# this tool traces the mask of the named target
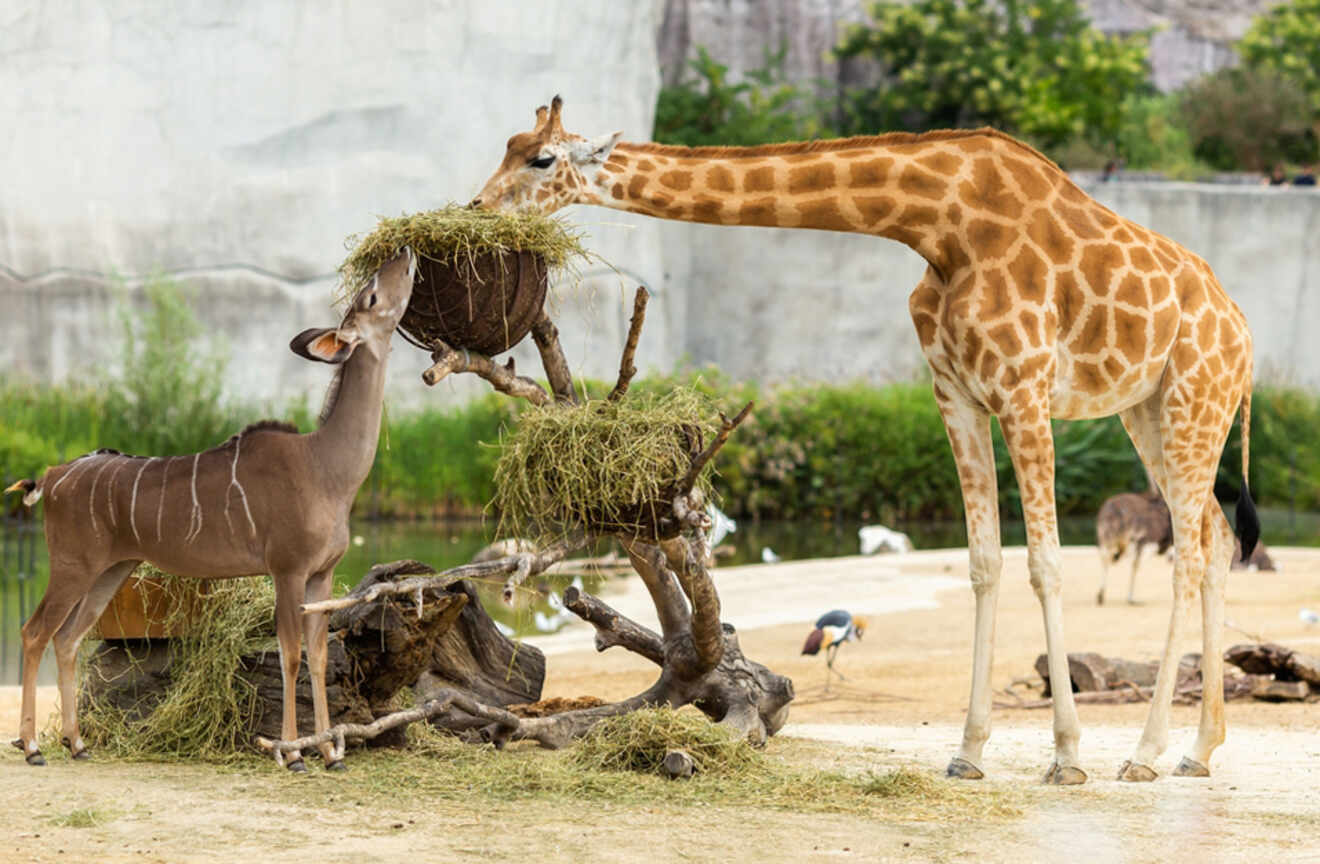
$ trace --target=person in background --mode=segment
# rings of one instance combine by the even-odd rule
[[[1262,180],[1262,185],[1277,186],[1282,186],[1287,185],[1288,180],[1282,163],[1275,163],[1268,174]]]
[[[1292,185],[1297,186],[1309,186],[1313,187],[1317,185],[1316,172],[1317,164],[1313,164],[1303,167],[1300,172],[1293,178]]]

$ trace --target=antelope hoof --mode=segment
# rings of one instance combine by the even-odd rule
[[[1158,778],[1158,774],[1150,767],[1129,760],[1124,762],[1116,779],[1127,782],[1152,782]]]
[[[33,766],[44,766],[48,764],[39,750],[26,755],[25,760],[28,765]]]
[[[308,770],[302,758],[299,758],[288,763],[286,767],[290,772],[299,774],[306,773]]]
[[[1085,783],[1088,778],[1083,770],[1074,766],[1062,766],[1056,761],[1047,772],[1043,782],[1052,785],[1080,785]]]
[[[340,759],[341,760],[335,760],[327,763],[325,767],[327,771],[334,772],[344,772],[348,770],[344,760]]]
[[[75,752],[71,741],[66,737],[61,739],[62,745],[70,750],[71,758],[75,760],[87,760],[91,759],[91,755],[90,751],[86,746],[82,747]]]
[[[1209,777],[1210,773],[1208,767],[1188,757],[1184,757],[1173,772],[1175,776],[1186,777]]]
[[[984,775],[981,770],[968,761],[960,757],[954,757],[946,768],[946,777],[952,779],[975,780],[983,779]]]

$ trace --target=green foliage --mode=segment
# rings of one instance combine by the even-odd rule
[[[1129,169],[1146,170],[1158,170],[1175,179],[1191,179],[1208,172],[1206,166],[1197,159],[1183,115],[1179,96],[1174,94],[1141,93],[1129,95],[1122,106],[1122,121],[1115,138],[1115,148]]]
[[[817,123],[803,107],[809,98],[805,92],[784,80],[783,63],[786,49],[767,55],[764,67],[747,71],[745,80],[735,84],[728,82],[728,67],[715,61],[704,47],[698,46],[698,57],[687,64],[696,77],[687,76],[676,85],[662,88],[657,103],[653,140],[662,143],[692,146],[712,145],[749,146],[815,137],[819,130]]]
[[[1307,94],[1314,109],[1320,112],[1320,0],[1293,0],[1274,7],[1256,17],[1248,31],[1237,46],[1237,50],[1247,64],[1253,67],[1271,71],[1293,83]]]
[[[1320,449],[1315,430],[1320,428],[1320,396],[1295,388],[1259,388],[1254,392],[1252,403],[1249,478],[1253,497],[1257,503],[1309,511],[1320,511]],[[1236,430],[1230,435],[1217,480],[1217,493],[1222,500],[1235,500],[1241,485],[1241,433]]]
[[[1218,169],[1264,171],[1277,162],[1309,162],[1316,158],[1316,138],[1311,126],[1315,113],[1308,96],[1297,83],[1266,68],[1235,68],[1223,70],[1194,82],[1183,91],[1181,103],[1196,157]]]
[[[159,279],[146,283],[147,309],[142,313],[126,310],[121,313],[123,340],[121,373],[104,381],[104,421],[95,438],[96,446],[155,456],[166,456],[197,452],[216,445],[243,427],[241,413],[230,408],[222,398],[225,357],[220,349],[204,352],[199,346],[201,329],[179,284]]]
[[[879,62],[886,79],[876,87],[851,91],[846,107],[848,133],[867,134],[898,129],[956,128],[989,125],[1053,146],[1078,136],[1111,143],[1121,125],[1123,100],[1147,86],[1147,35],[1109,36],[1093,29],[1076,0],[994,1],[988,0],[918,0],[910,5],[880,1],[871,7],[872,24],[848,27],[835,52],[841,59],[866,58]]]

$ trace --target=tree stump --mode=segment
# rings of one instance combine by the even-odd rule
[[[331,616],[326,675],[327,698],[332,724],[365,724],[394,710],[396,693],[413,685],[424,700],[424,687],[436,680],[483,703],[499,706],[538,700],[544,676],[544,657],[538,649],[514,643],[502,635],[477,600],[475,589],[465,579],[426,588],[420,610],[413,595],[388,595],[337,611]],[[130,720],[141,719],[159,704],[170,686],[171,639],[103,641],[90,657],[87,696],[126,710]],[[280,738],[283,706],[282,674],[278,648],[242,656],[236,675],[255,688],[257,703],[252,735]],[[376,584],[435,571],[413,560],[374,566],[348,596],[361,595]],[[298,673],[297,708],[300,735],[312,734],[314,718],[305,657]],[[402,728],[373,740],[378,746],[402,743]]]

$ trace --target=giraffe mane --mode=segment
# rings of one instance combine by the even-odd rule
[[[1057,164],[1034,148],[1006,133],[989,127],[975,129],[944,129],[918,133],[906,132],[892,132],[879,135],[779,143],[753,146],[701,146],[693,147],[646,142],[621,142],[620,147],[626,147],[629,152],[644,153],[673,157],[718,158],[748,158],[828,152],[877,146],[892,146],[920,143],[929,143],[978,137],[992,137],[1012,144],[1061,173]]]

